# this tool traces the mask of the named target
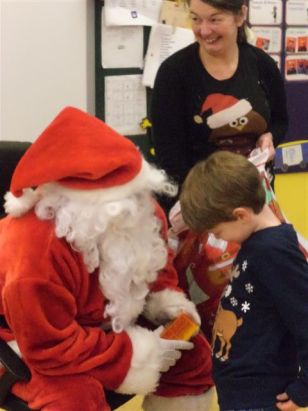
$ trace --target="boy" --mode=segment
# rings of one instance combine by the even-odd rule
[[[295,231],[290,224],[282,224],[265,203],[265,194],[257,168],[241,155],[222,151],[213,154],[208,159],[197,164],[190,172],[184,183],[180,199],[184,220],[191,229],[201,232],[207,231],[226,241],[236,241],[242,246],[234,262],[232,277],[224,292],[216,318],[213,331],[213,373],[218,395],[220,410],[237,410],[258,409],[292,411],[299,407],[308,406],[308,264],[299,248]]]

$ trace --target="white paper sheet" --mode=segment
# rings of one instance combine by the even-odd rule
[[[102,8],[101,21],[101,45],[102,67],[107,68],[143,68],[143,26],[106,26],[104,15],[104,8]]]
[[[158,68],[163,61],[168,57],[180,49],[181,49],[194,42],[195,40],[193,32],[189,29],[174,27],[163,24],[158,24],[152,27],[149,40],[149,43],[146,56],[142,83],[146,86],[153,87]]]
[[[140,25],[151,26],[159,21],[160,9],[162,4],[162,0],[105,0],[105,4],[106,22],[107,25]]]
[[[282,0],[250,0],[249,5],[249,20],[250,24],[255,25],[267,25],[265,24],[274,25],[280,25],[282,22]]]
[[[286,32],[285,33],[285,49],[286,53],[297,53],[301,54],[304,53],[308,53],[308,27],[293,27],[291,28],[287,28]]]
[[[290,25],[308,25],[308,0],[287,0],[286,5],[286,23]]]
[[[255,36],[253,44],[258,47],[269,53],[280,53],[282,48],[281,46],[282,40],[282,31],[280,27],[261,27],[253,26],[252,31],[254,32]]]
[[[298,55],[300,54],[294,54],[292,55],[287,55],[285,61],[285,77],[287,81],[308,81],[308,54]]]
[[[144,134],[147,132],[140,127],[140,123],[146,116],[146,90],[141,81],[142,77],[141,75],[119,75],[115,76],[105,76],[105,120],[107,124],[123,135],[135,135]]]

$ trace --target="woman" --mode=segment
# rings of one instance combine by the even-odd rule
[[[193,31],[197,41],[174,54],[163,62],[157,74],[152,97],[151,115],[153,124],[153,137],[157,161],[168,174],[181,184],[191,167],[217,149],[225,149],[247,155],[256,147],[270,149],[270,159],[274,158],[276,145],[284,139],[288,124],[285,92],[282,78],[274,60],[263,51],[248,44],[245,32],[245,22],[247,11],[244,0],[189,0],[189,5]]]
[[[245,22],[247,11],[244,0],[189,0],[189,5],[193,29],[197,42],[179,51],[164,61],[157,74],[152,97],[152,117],[156,158],[161,167],[181,185],[191,167],[214,151],[221,149],[237,152],[247,156],[254,148],[269,149],[269,160],[273,159],[276,145],[284,139],[288,124],[285,92],[282,78],[274,60],[263,51],[248,44],[245,32]],[[198,235],[181,227],[175,229],[175,220],[179,217],[173,208],[171,215],[171,223],[170,238],[178,248],[175,262],[181,286],[196,304],[202,320],[202,329],[209,339],[221,293],[227,282],[233,260],[239,247],[235,244],[222,244],[205,235]],[[164,198],[161,202],[167,210],[172,204]]]

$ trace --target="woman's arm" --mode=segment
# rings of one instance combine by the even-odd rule
[[[183,81],[180,77],[178,72],[179,68],[174,64],[172,59],[168,59],[161,66],[157,74],[153,90],[151,105],[151,118],[153,126],[153,138],[156,158],[159,165],[162,168],[177,182],[181,183],[189,170],[189,161],[187,157],[187,131],[185,107],[185,91]]]
[[[271,117],[267,132],[271,133],[274,147],[275,147],[284,140],[288,127],[288,117],[286,95],[285,87],[283,79],[275,61],[269,56],[264,53],[261,60],[260,55],[258,63],[261,76],[261,81],[267,96],[269,102]]]

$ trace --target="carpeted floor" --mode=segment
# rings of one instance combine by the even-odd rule
[[[135,397],[124,405],[117,409],[116,411],[142,411],[143,409],[141,408],[142,402],[142,398],[141,396],[137,396]],[[216,398],[215,398],[211,407],[210,410],[203,410],[206,411],[217,411],[219,410]],[[166,410],[160,410],[163,411],[168,411]]]

